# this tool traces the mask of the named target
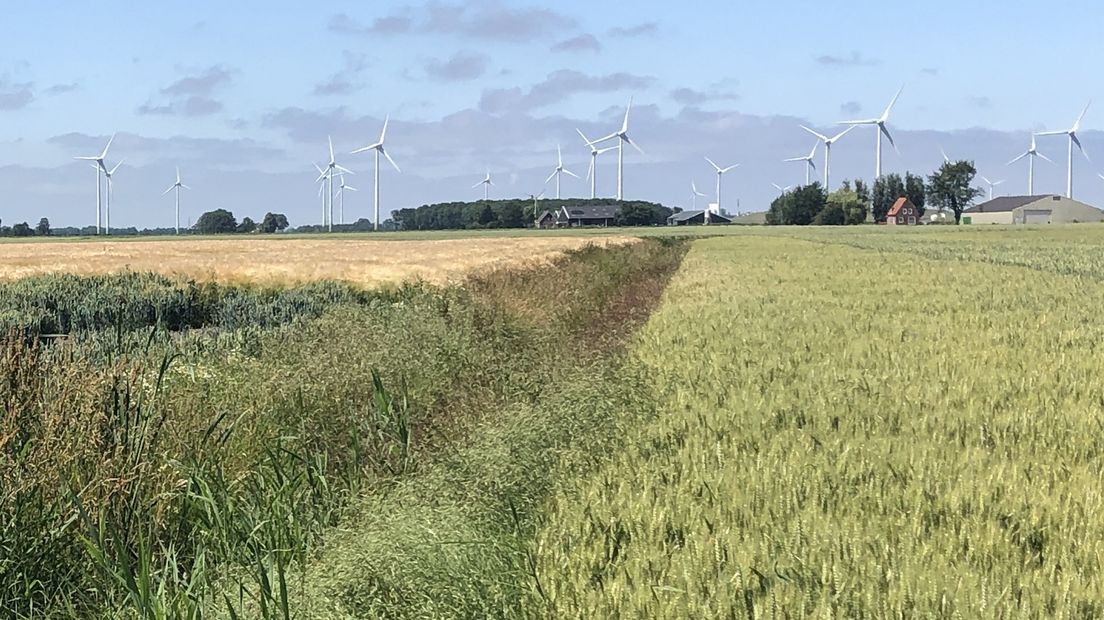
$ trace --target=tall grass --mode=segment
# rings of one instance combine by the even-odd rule
[[[0,399],[6,415],[0,421],[0,608],[15,617],[287,618],[309,587],[307,567],[320,541],[331,539],[355,496],[406,487],[444,472],[502,467],[537,474],[501,444],[503,460],[486,465],[462,447],[516,421],[508,412],[542,402],[561,376],[608,357],[629,332],[619,324],[641,315],[623,302],[628,290],[659,290],[681,256],[681,249],[650,243],[572,254],[552,266],[527,272],[495,271],[463,285],[442,288],[414,285],[384,293],[365,293],[345,286],[321,284],[285,291],[212,287],[136,275],[63,286],[52,280],[10,285],[26,287],[23,299],[53,300],[37,322],[24,319],[37,305],[8,303],[18,314],[0,348]],[[35,332],[70,331],[76,337],[39,343]],[[585,337],[586,331],[607,321],[615,323],[602,338]],[[573,437],[526,427],[527,436]],[[82,300],[78,292],[99,287],[104,290]],[[517,497],[515,507],[536,501]]]

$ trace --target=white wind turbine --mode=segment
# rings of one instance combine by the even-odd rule
[[[696,199],[699,197],[705,197],[706,195],[697,189],[695,181],[691,180],[692,200],[692,210],[696,210]]]
[[[190,187],[182,183],[179,168],[176,168],[176,180],[174,184],[164,191],[162,195],[165,195],[174,190],[175,190],[175,234],[180,235],[180,200],[181,190],[184,189],[190,190]]]
[[[380,213],[380,196],[379,189],[380,167],[380,155],[382,154],[395,169],[400,174],[401,170],[385,149],[385,142],[389,119],[389,115],[385,120],[379,140],[373,144],[353,151],[352,154],[357,154],[371,150],[375,151],[374,209],[373,229],[378,231],[379,227]]]
[[[545,181],[545,185],[555,177],[556,179],[556,198],[558,201],[561,197],[561,179],[563,174],[566,174],[575,178],[578,179],[578,176],[565,168],[562,159],[562,154],[560,145],[557,145],[557,166]]]
[[[882,139],[883,133],[895,150],[898,150],[892,136],[886,126],[891,112],[903,89],[903,85],[897,92],[881,116],[877,118],[848,121],[840,122],[843,124],[855,126],[860,125],[873,125],[877,127],[876,146],[876,162],[875,181],[882,176]]]
[[[1085,107],[1073,125],[1069,130],[1051,131],[1038,133],[1037,136],[1045,136],[1064,135],[1068,136],[1068,157],[1067,180],[1067,198],[1073,198],[1073,169],[1074,163],[1073,156],[1075,144],[1087,161],[1090,161],[1088,155],[1076,134],[1080,127],[1081,122],[1091,104],[1091,100]]]
[[[114,133],[101,154],[97,156],[87,156],[75,157],[75,159],[95,162],[97,170],[96,209],[96,235],[101,234],[101,220],[102,206],[101,191],[102,185],[101,174],[107,172],[105,161],[111,145],[115,137]]]
[[[324,180],[327,186],[326,196],[328,200],[328,205],[324,208],[323,219],[323,225],[327,227],[328,231],[332,233],[333,219],[333,199],[334,193],[333,178],[336,173],[355,174],[354,172],[336,163],[332,141],[332,138],[328,137],[330,160],[326,168],[321,174],[318,180],[320,181]]]
[[[805,184],[806,186],[810,184],[810,172],[816,169],[816,166],[813,160],[817,149],[819,145],[819,140],[814,146],[807,156],[791,158],[783,160],[785,162],[805,162]]]
[[[988,197],[989,200],[992,200],[994,196],[994,188],[999,185],[1006,181],[1002,180],[992,181],[983,175],[981,175],[981,179],[987,184],[989,188]]]
[[[607,152],[618,149],[618,147],[612,147],[598,148],[596,144],[587,139],[587,138],[578,128],[577,131],[587,146],[590,150],[591,160],[586,179],[590,181],[591,187],[591,192],[590,199],[596,198],[596,164],[598,156]]]
[[[110,218],[113,188],[113,176],[122,164],[124,160],[120,160],[114,167],[109,170],[105,170],[104,174],[106,178],[106,186],[105,217],[104,221],[105,227],[105,234],[111,235],[111,222]]]
[[[830,187],[830,164],[831,146],[835,143],[855,127],[854,125],[831,137],[825,135],[815,131],[801,124],[801,128],[816,137],[825,144],[824,167],[824,188],[827,192]]]
[[[339,225],[345,225],[344,216],[343,204],[344,202],[344,195],[345,191],[349,191],[356,192],[360,190],[345,183],[345,177],[343,174],[339,176],[340,181],[339,190]]]
[[[623,183],[624,144],[628,143],[644,156],[644,151],[628,136],[629,126],[629,118],[633,101],[631,97],[626,110],[622,126],[620,130],[597,140],[592,144],[597,144],[614,139],[618,139],[618,171],[617,200],[624,200]]]
[[[327,210],[326,187],[326,171],[315,163],[312,163],[320,175],[315,179],[320,185],[318,194],[321,200],[321,209],[322,225],[324,228],[326,224]]]
[[[721,179],[724,174],[740,166],[738,163],[724,168],[717,165],[714,161],[707,157],[705,157],[706,161],[715,169],[717,175],[716,186],[716,201],[718,212],[721,210]]]
[[[788,185],[784,187],[779,185],[775,183],[771,183],[772,186],[777,189],[780,193],[784,194],[786,191],[790,190],[792,186]]]
[[[495,185],[491,179],[491,175],[488,169],[485,178],[481,181],[472,186],[473,189],[477,188],[481,185],[485,186],[484,187],[484,201],[489,200],[489,187]]]
[[[1028,195],[1034,195],[1033,189],[1034,169],[1034,161],[1035,157],[1039,157],[1049,162],[1054,163],[1052,159],[1037,151],[1036,138],[1032,133],[1030,148],[1026,151],[1006,164],[1011,165],[1024,158],[1027,157],[1029,162],[1028,171]]]

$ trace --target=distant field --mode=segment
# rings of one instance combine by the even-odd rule
[[[411,236],[394,235],[395,241],[383,241],[384,236],[349,235],[251,238],[145,239],[141,241],[118,239],[107,241],[96,239],[63,243],[28,242],[0,244],[0,280],[50,273],[70,273],[87,275],[133,271],[152,271],[169,275],[180,275],[203,281],[281,283],[305,282],[326,279],[370,285],[396,283],[416,278],[440,284],[479,269],[546,263],[568,251],[591,245],[612,245],[630,243],[634,238],[623,235],[579,236],[435,238],[417,239]]]

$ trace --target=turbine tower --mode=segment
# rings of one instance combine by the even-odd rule
[[[691,183],[692,197],[692,210],[696,211],[696,201],[697,197],[705,197],[706,195],[698,190],[695,183],[692,179]]]
[[[709,158],[705,157],[706,161],[716,170],[717,177],[716,184],[716,190],[717,208],[719,212],[721,209],[721,179],[724,174],[740,166],[738,163],[724,168],[719,166]]]
[[[988,197],[989,200],[992,200],[994,196],[994,188],[999,185],[1006,181],[1002,180],[992,181],[983,175],[981,175],[981,179],[987,184],[989,188]]]
[[[628,143],[644,156],[644,151],[634,142],[631,139],[628,134],[629,128],[629,118],[633,100],[630,98],[625,114],[622,126],[620,130],[602,138],[596,140],[594,144],[605,142],[614,139],[618,140],[618,170],[617,201],[624,200],[623,183],[624,144]]]
[[[323,225],[332,233],[333,219],[333,197],[334,193],[333,178],[336,173],[343,173],[354,175],[354,172],[337,164],[334,153],[332,138],[328,137],[330,160],[326,168],[322,173],[318,180],[324,180],[327,186],[326,197],[329,203],[324,209],[323,219],[324,219]]]
[[[590,199],[596,199],[596,164],[598,156],[607,152],[617,149],[619,147],[612,147],[598,148],[595,142],[591,142],[578,128],[577,131],[587,146],[590,150],[591,160],[586,179],[590,181],[591,187]]]
[[[401,170],[391,157],[385,150],[385,142],[387,130],[389,122],[389,116],[387,116],[379,139],[376,143],[353,151],[352,154],[357,154],[371,150],[375,151],[374,207],[373,230],[379,231],[380,209],[380,194],[379,189],[380,167],[380,155],[382,154],[395,169],[400,174]]]
[[[817,149],[819,145],[819,141],[814,144],[814,146],[807,156],[791,158],[783,160],[785,162],[805,162],[805,184],[807,187],[810,183],[810,174],[811,170],[815,170],[816,166],[813,160]]]
[[[481,181],[472,186],[473,189],[477,188],[481,185],[485,186],[484,187],[484,201],[489,200],[489,187],[495,185],[491,179],[491,175],[488,169],[485,179]]]
[[[1073,195],[1073,156],[1075,144],[1087,161],[1089,161],[1088,156],[1076,134],[1080,127],[1081,122],[1091,104],[1091,100],[1085,107],[1073,125],[1069,130],[1054,131],[1042,132],[1035,135],[1040,136],[1064,135],[1068,136],[1068,157],[1067,180],[1067,190],[1066,197],[1072,199]]]
[[[106,179],[106,186],[105,216],[104,220],[105,228],[105,234],[110,236],[111,232],[110,218],[113,186],[112,177],[122,164],[124,160],[120,160],[113,168],[104,172]]]
[[[327,202],[325,194],[326,188],[326,171],[315,163],[312,163],[320,175],[315,179],[320,185],[318,194],[321,200],[321,207],[322,227],[325,227],[327,214]]]
[[[565,168],[562,161],[562,154],[560,145],[557,145],[557,151],[558,163],[556,167],[546,180],[545,185],[555,177],[556,179],[556,198],[557,200],[561,199],[561,183],[562,175],[566,174],[575,178],[578,179],[578,176]]]
[[[1006,164],[1011,165],[1024,158],[1027,157],[1029,162],[1028,169],[1028,187],[1027,191],[1028,195],[1034,195],[1033,187],[1034,169],[1034,161],[1035,157],[1039,157],[1049,162],[1054,163],[1051,159],[1038,151],[1036,145],[1036,136],[1032,133],[1030,148],[1026,151]]]
[[[175,234],[180,235],[180,200],[181,190],[184,189],[190,190],[190,187],[182,183],[178,166],[176,172],[176,179],[175,183],[163,192],[162,196],[167,194],[175,189]]]
[[[95,162],[97,171],[96,208],[96,215],[95,219],[96,225],[96,235],[101,234],[101,225],[102,203],[101,193],[102,183],[101,174],[107,171],[105,163],[106,158],[111,145],[115,137],[114,133],[101,154],[97,156],[87,156],[75,157],[75,159]]]
[[[824,187],[825,191],[829,191],[830,173],[830,157],[832,145],[840,139],[856,126],[853,125],[834,136],[829,137],[813,130],[801,124],[802,129],[815,136],[825,144],[824,167]]]
[[[355,188],[346,184],[344,175],[339,176],[340,181],[339,190],[339,225],[345,225],[343,207],[345,191],[351,191],[355,192],[360,191]]]
[[[891,112],[900,95],[903,90],[903,85],[897,92],[881,116],[877,118],[848,121],[842,121],[841,124],[856,126],[859,125],[873,125],[877,127],[876,142],[876,161],[875,180],[879,179],[882,175],[882,139],[883,133],[895,150],[898,150],[892,136],[886,126]]]

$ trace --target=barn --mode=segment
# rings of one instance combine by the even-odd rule
[[[1036,195],[1032,196],[1003,196],[981,203],[962,212],[962,224],[1049,224],[1095,222],[1104,221],[1104,212],[1085,203],[1058,195]]]
[[[706,211],[702,210],[692,210],[676,213],[667,218],[667,222],[670,226],[693,225],[701,225],[705,224],[705,217]],[[709,212],[709,224],[728,224],[732,222],[731,218],[715,212]]]
[[[919,223],[920,214],[915,205],[906,197],[899,197],[887,213],[886,222],[887,225],[915,225]]]

